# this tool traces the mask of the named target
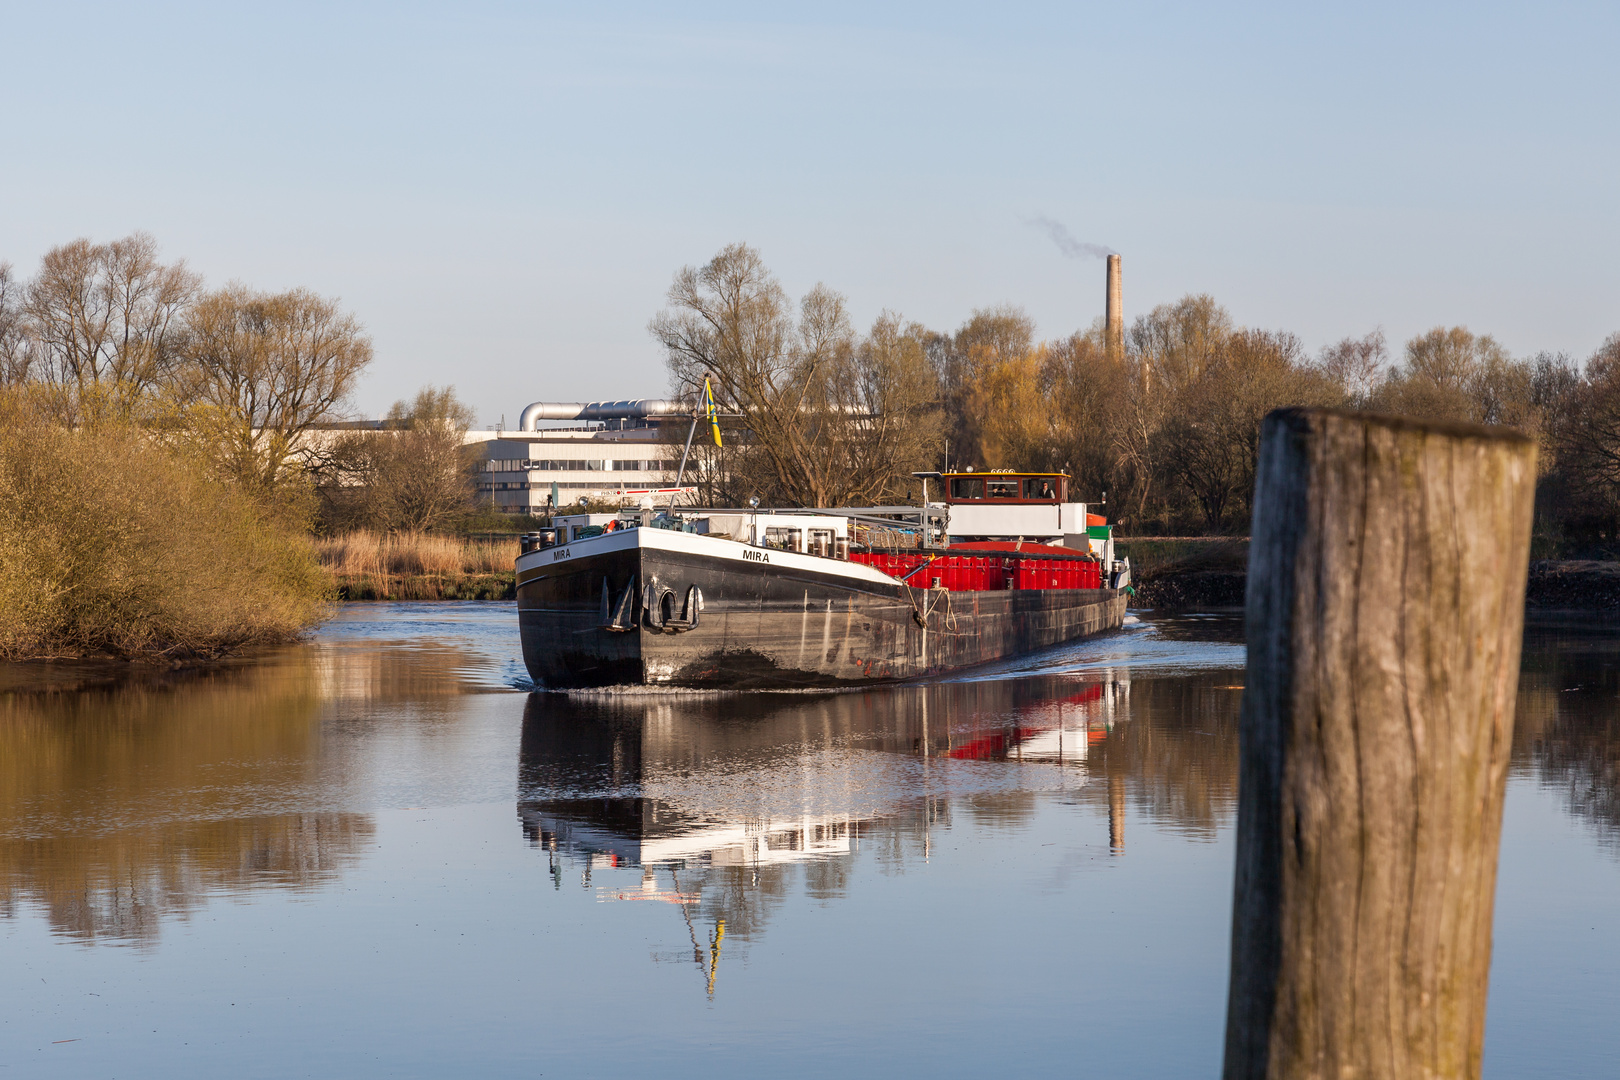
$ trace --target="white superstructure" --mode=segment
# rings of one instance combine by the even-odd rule
[[[510,513],[546,513],[550,508],[555,484],[558,507],[574,506],[582,499],[634,502],[642,492],[667,493],[677,471],[682,446],[669,444],[656,426],[617,428],[597,425],[588,427],[520,432],[469,432],[468,442],[480,444],[482,461],[477,480],[479,497]]]

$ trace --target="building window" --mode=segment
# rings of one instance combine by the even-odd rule
[[[483,462],[481,468],[486,473],[519,472],[615,472],[666,471],[675,468],[674,462],[662,459],[491,459]]]

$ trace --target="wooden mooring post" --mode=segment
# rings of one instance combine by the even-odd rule
[[[1246,602],[1248,669],[1241,715],[1239,821],[1224,1078],[1476,1078],[1480,1075],[1497,859],[1517,681],[1536,467],[1535,443],[1513,431],[1330,410],[1294,409],[1267,416],[1260,450]]]

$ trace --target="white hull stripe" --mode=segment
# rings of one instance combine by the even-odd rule
[[[854,582],[886,586],[899,584],[897,579],[874,568],[861,563],[755,546],[716,537],[655,528],[630,528],[519,555],[515,566],[521,581],[526,573],[593,555],[639,548],[679,553],[751,565],[767,565],[781,569],[805,571],[842,577]]]

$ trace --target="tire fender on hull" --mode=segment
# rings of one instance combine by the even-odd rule
[[[680,612],[676,613],[676,591],[654,579],[650,580],[643,591],[643,617],[647,628],[668,633],[681,633],[695,628],[699,625],[703,602],[701,589],[695,584],[688,586]]]
[[[671,596],[673,592],[653,578],[647,582],[643,590],[642,600],[643,620],[649,629],[662,630],[664,626],[664,609],[663,600],[666,595]]]

